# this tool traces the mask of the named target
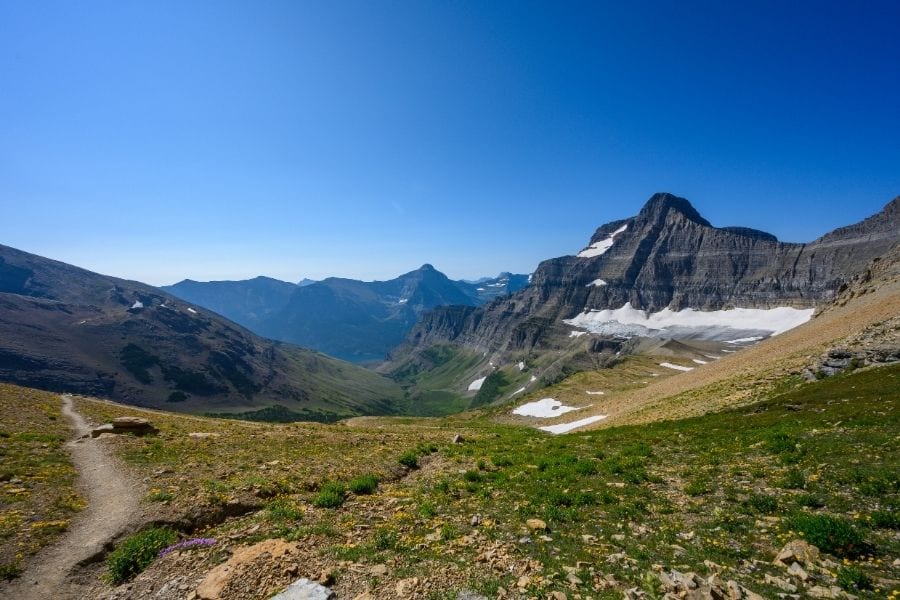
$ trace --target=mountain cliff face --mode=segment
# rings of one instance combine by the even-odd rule
[[[265,340],[207,310],[194,307],[157,289],[140,283],[108,277],[0,245],[0,380],[44,389],[96,395],[137,405],[198,412],[203,411],[253,410],[279,403],[302,417],[318,419],[339,415],[390,413],[402,393],[392,382],[358,367],[304,349]]]
[[[413,347],[450,342],[486,351],[531,349],[551,336],[564,334],[572,329],[561,322],[585,311],[622,308],[626,303],[649,312],[686,309],[713,310],[732,308],[814,307],[833,298],[840,285],[900,241],[900,197],[892,201],[881,212],[857,224],[836,230],[809,244],[784,243],[767,233],[740,227],[714,228],[687,200],[668,194],[655,194],[635,217],[602,225],[579,254],[543,261],[526,289],[469,312],[443,308],[427,313],[411,332],[401,352]]]

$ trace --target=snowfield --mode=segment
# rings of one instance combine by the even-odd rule
[[[564,405],[558,400],[551,398],[546,398],[525,404],[513,410],[512,413],[517,415],[541,418],[553,418],[569,412],[579,410],[584,407],[571,407]]]
[[[613,245],[615,237],[627,229],[627,223],[615,231],[606,238],[595,243],[580,252],[576,257],[585,258],[590,258],[602,255]]]
[[[554,434],[562,434],[573,430],[602,420],[608,417],[605,415],[598,415],[567,423],[539,427],[539,429]]]
[[[649,313],[632,307],[630,302],[618,309],[592,310],[581,313],[573,318],[564,320],[565,323],[587,332],[613,336],[678,337],[685,339],[702,339],[726,341],[736,344],[755,342],[771,335],[776,335],[805,323],[812,317],[814,309],[797,309],[790,307],[781,307],[770,309],[757,309],[737,308],[728,310],[702,311],[690,308],[678,311],[667,308],[655,313]],[[744,333],[745,337],[734,339],[735,332]],[[581,333],[577,330],[569,334],[573,337]]]
[[[681,371],[691,371],[695,368],[691,367],[687,367],[667,362],[663,362],[658,365],[664,367],[671,369]]]

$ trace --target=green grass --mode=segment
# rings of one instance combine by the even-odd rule
[[[107,558],[107,579],[114,584],[119,584],[129,580],[141,572],[153,562],[161,550],[177,541],[178,537],[176,532],[168,528],[152,528],[137,533],[127,538],[112,551]]]
[[[346,487],[340,482],[329,481],[323,484],[311,503],[316,507],[323,508],[336,508],[342,505],[346,498]]]
[[[866,600],[889,595],[881,581],[897,578],[891,558],[900,555],[895,516],[900,499],[895,473],[900,472],[900,449],[895,441],[900,425],[900,366],[858,371],[810,383],[788,380],[777,383],[781,392],[753,405],[701,417],[555,436],[467,415],[440,421],[376,420],[353,426],[268,426],[230,423],[223,438],[188,444],[163,421],[159,440],[123,439],[135,467],[148,472],[162,465],[174,471],[168,483],[190,479],[175,496],[183,502],[207,491],[200,482],[217,478],[202,467],[226,459],[241,476],[222,476],[229,494],[273,488],[294,508],[314,502],[333,484],[341,501],[347,495],[341,483],[319,485],[324,481],[351,482],[371,473],[379,478],[377,494],[355,496],[352,503],[325,502],[330,509],[304,512],[302,528],[279,517],[246,516],[220,526],[209,534],[222,537],[259,523],[258,536],[305,540],[344,560],[390,564],[391,576],[424,578],[437,569],[452,583],[438,597],[451,597],[465,586],[516,589],[516,565],[529,565],[529,596],[546,597],[553,591],[593,598],[621,598],[623,589],[638,587],[653,597],[658,591],[650,578],[655,564],[708,575],[707,560],[722,565],[727,576],[767,599],[781,591],[763,583],[766,574],[784,577],[783,569],[771,564],[781,547],[795,538],[807,539],[840,565],[813,572],[817,585],[839,585]],[[547,531],[529,531],[525,522],[536,518],[546,521]],[[498,566],[474,559],[488,547]],[[607,590],[594,585],[608,576],[619,582]],[[566,573],[575,566],[582,584],[569,583]],[[376,593],[391,594],[393,582],[385,582]],[[465,438],[464,444],[449,443],[456,432]],[[267,506],[264,515],[278,515],[282,509]]]
[[[358,495],[365,495],[374,493],[377,490],[379,482],[379,478],[373,474],[363,474],[351,480],[348,485],[351,492]]]

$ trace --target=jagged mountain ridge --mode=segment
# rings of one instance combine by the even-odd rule
[[[477,305],[521,289],[528,284],[528,275],[502,273],[494,278],[483,278],[477,282],[453,281],[428,263],[393,280],[368,282],[342,278],[330,278],[305,285],[298,285],[262,277],[245,281],[200,283],[188,280],[163,288],[176,296],[219,313],[263,336],[315,349],[335,357],[357,362],[382,360],[392,348],[399,344],[425,311],[444,305]]]
[[[843,227],[808,244],[780,242],[771,234],[741,227],[714,228],[686,199],[663,193],[653,195],[636,217],[610,222],[597,229],[589,244],[580,254],[542,261],[526,289],[477,309],[439,308],[424,315],[395,356],[415,348],[449,342],[487,352],[530,349],[553,337],[565,336],[570,328],[561,322],[586,310],[619,308],[626,304],[648,311],[689,308],[712,310],[734,307],[767,308],[782,306],[809,308],[832,299],[841,285],[876,257],[886,253],[900,238],[900,198],[894,199],[881,212],[857,224]]]
[[[366,370],[312,351],[263,339],[214,313],[190,305],[154,287],[103,275],[0,245],[0,380],[51,390],[95,395],[137,405],[198,412],[209,410],[253,410],[278,403],[314,419],[328,415],[389,414],[403,394],[393,383]]]

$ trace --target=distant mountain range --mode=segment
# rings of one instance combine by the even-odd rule
[[[453,281],[428,263],[419,268],[389,281],[367,282],[341,278],[329,278],[315,283],[308,280],[295,284],[264,277],[240,281],[199,282],[187,280],[161,288],[182,299],[208,308],[263,336],[308,347],[345,360],[359,362],[383,360],[391,349],[400,343],[425,311],[440,306],[453,305],[476,306],[524,288],[528,283],[529,275],[507,273],[474,281]]]
[[[118,400],[134,405],[200,412],[239,412],[271,410],[293,419],[326,420],[361,414],[391,414],[397,411],[404,392],[393,382],[360,367],[305,349],[264,339],[210,311],[143,284],[109,277],[0,245],[0,380],[53,391],[80,393]],[[279,282],[255,280],[262,296],[279,294]],[[261,303],[249,298],[244,305],[257,311]]]

